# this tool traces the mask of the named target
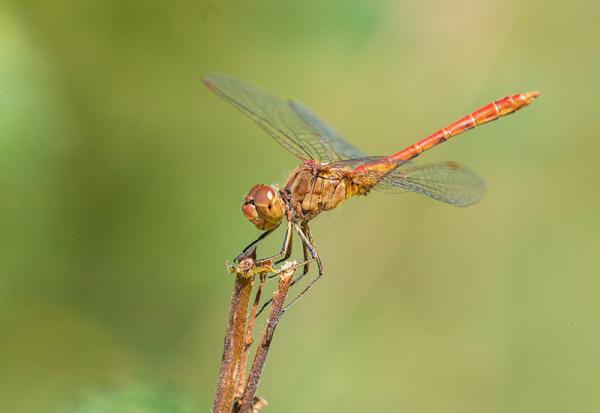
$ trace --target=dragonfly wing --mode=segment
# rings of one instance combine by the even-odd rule
[[[465,207],[476,203],[482,199],[486,189],[485,182],[478,175],[462,164],[455,162],[444,162],[431,164],[398,168],[383,176],[374,188],[383,192],[394,193],[409,191],[419,193],[445,203],[460,207]]]
[[[350,143],[330,126],[316,115],[308,108],[299,102],[295,101],[289,101],[291,107],[306,124],[312,127],[319,136],[322,144],[330,149],[335,156],[335,160],[343,160],[361,158],[366,157],[365,153]]]
[[[280,145],[299,158],[304,160],[311,159],[321,162],[329,162],[339,158],[326,138],[322,137],[313,125],[307,124],[293,108],[290,102],[268,92],[262,88],[228,76],[217,74],[205,76],[204,82],[211,90],[246,114],[275,139]]]

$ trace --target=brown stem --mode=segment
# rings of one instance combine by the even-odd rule
[[[272,265],[270,261],[264,261],[257,267],[256,262],[256,254],[255,247],[249,249],[239,256],[235,265],[227,264],[229,271],[236,274],[236,279],[232,296],[229,318],[224,340],[224,347],[218,381],[212,408],[212,413],[230,413],[233,404],[237,378],[240,372],[244,375],[244,369],[240,368],[244,351],[244,344],[246,332],[246,316],[254,278],[256,274],[261,274],[272,271]]]
[[[245,378],[248,354],[253,341],[252,336],[257,309],[260,301],[261,295],[266,279],[266,272],[260,273],[260,281],[255,296],[254,302],[252,306],[248,320],[242,355],[237,372],[236,383],[237,381],[234,399],[238,400],[242,397],[245,387]]]
[[[243,396],[239,403],[239,412],[246,413],[254,411],[259,408],[258,403],[264,403],[262,399],[256,398],[256,392],[258,384],[276,327],[283,313],[285,299],[288,292],[294,271],[293,263],[284,263],[279,280],[279,285],[273,299],[271,309],[264,329],[262,335],[260,344],[258,348],[248,377],[248,381]]]
[[[212,409],[212,413],[230,413],[233,400],[233,394],[235,385],[234,380],[235,371],[239,363],[242,352],[245,327],[245,319],[249,299],[252,287],[253,279],[237,275],[233,294],[231,302],[231,307],[228,324],[224,341],[224,348],[218,382]]]

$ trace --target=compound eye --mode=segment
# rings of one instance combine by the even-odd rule
[[[257,207],[261,207],[271,209],[274,202],[276,202],[276,195],[274,191],[270,188],[265,186],[258,189],[254,194],[253,199],[254,203]]]
[[[283,219],[285,205],[276,188],[268,185],[259,184],[252,187],[245,199],[242,210],[247,219],[248,219],[261,230],[268,230],[277,227]]]

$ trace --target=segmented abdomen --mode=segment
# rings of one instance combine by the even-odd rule
[[[409,160],[417,156],[421,153],[465,131],[514,112],[530,104],[540,94],[537,92],[527,92],[504,97],[495,101],[491,102],[480,108],[472,112],[455,122],[412,145],[386,158],[388,160],[392,162],[404,161]]]

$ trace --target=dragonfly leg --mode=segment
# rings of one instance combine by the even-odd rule
[[[308,273],[310,267],[310,263],[314,260],[309,259],[310,252],[306,243],[303,243],[303,254],[304,264],[303,273],[297,277],[291,282],[290,287],[297,283]],[[301,224],[302,229],[312,245],[314,245],[314,242],[306,221]]]
[[[263,262],[268,260],[273,262],[276,264],[282,261],[286,260],[290,257],[292,248],[292,223],[288,222],[284,239],[280,252],[272,256],[258,260],[256,262]],[[272,276],[268,277],[271,278]]]
[[[300,279],[309,271],[306,268],[309,266],[307,265],[316,259],[314,258],[308,258],[305,255],[305,260],[292,266],[286,267],[285,271],[293,270],[302,266],[304,267],[304,271],[302,275],[293,280],[290,286],[301,280]],[[265,302],[255,316],[258,317],[268,305],[272,302],[273,298],[271,298]],[[270,275],[269,278],[272,278],[280,275],[284,270],[280,270]]]
[[[276,256],[270,258],[274,259],[278,256],[281,256],[281,258],[280,258],[275,261],[274,260],[274,265],[279,264],[287,260],[291,256],[292,250],[293,238],[293,234],[290,226],[289,232],[289,235],[286,233],[286,240],[284,240],[284,244],[282,246],[282,251],[281,249],[282,253],[285,245],[286,247],[286,241],[287,243],[287,248],[284,255],[282,257],[281,254],[281,253]],[[289,236],[289,241],[287,238]]]
[[[318,276],[296,297],[284,308],[284,312],[288,309],[318,281],[323,274],[323,269],[319,255],[314,246],[314,241],[307,223],[303,222],[300,227],[295,225],[297,231],[303,242],[303,247],[304,261],[286,269],[287,270],[298,268],[303,266],[303,273],[292,281],[290,287],[300,281],[309,271],[309,266],[312,261],[317,261],[317,263],[319,270]],[[257,317],[262,313],[267,306],[271,303],[272,299],[268,299],[257,313]],[[277,276],[282,272],[279,271],[269,276],[270,279]]]
[[[261,241],[273,232],[276,228],[273,228],[263,233],[255,240],[245,247],[241,253],[234,259],[234,262],[239,262],[242,258],[243,255],[252,247]]]
[[[319,275],[323,275],[323,268],[321,260],[319,255],[314,245],[314,240],[312,239],[312,235],[310,235],[310,230],[307,223],[303,223],[302,228],[297,225],[295,225],[297,233],[303,241],[304,246],[307,248],[311,256],[311,260],[309,261],[315,260],[317,263]],[[308,235],[305,234],[305,229]]]
[[[314,242],[307,223],[303,222],[300,227],[295,223],[296,230],[300,236],[303,242],[304,261],[292,268],[297,268],[300,266],[304,266],[303,274],[293,281],[290,286],[294,284],[304,277],[309,270],[309,265],[313,260],[316,261],[319,269],[319,274],[322,275],[323,269],[321,261],[317,251],[314,247]],[[281,259],[273,263],[278,264],[288,259],[291,254],[291,240],[290,242],[290,248],[287,254]],[[273,278],[279,275],[279,273],[274,273],[269,276],[269,278]],[[307,258],[310,253],[311,259]]]
[[[304,289],[301,293],[296,296],[282,311],[285,312],[299,300],[303,295],[309,291],[324,274],[322,264],[319,256],[314,246],[314,241],[312,241],[312,237],[307,237],[302,230],[302,229],[296,226],[296,230],[302,239],[311,255],[311,259],[305,262],[307,263],[313,260],[317,262],[318,269],[318,273],[317,277],[310,282]],[[304,229],[308,229],[308,225],[303,225]],[[309,235],[310,233],[309,229],[308,231]]]

